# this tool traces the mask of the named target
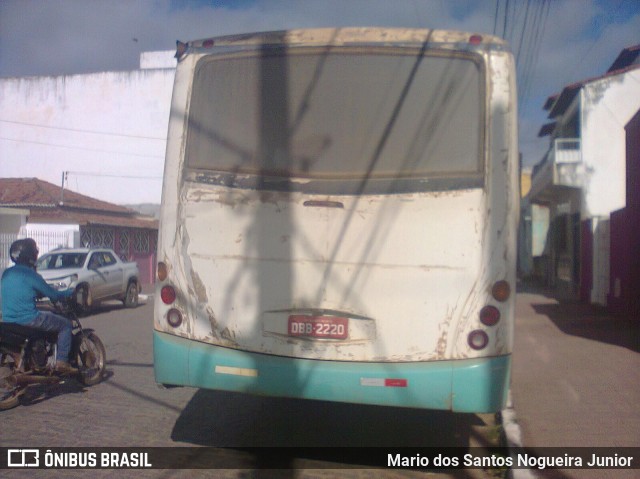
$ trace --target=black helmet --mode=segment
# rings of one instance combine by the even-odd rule
[[[10,256],[12,261],[17,264],[21,264],[33,267],[35,266],[38,256],[39,251],[36,242],[31,238],[25,238],[13,242],[10,247]]]

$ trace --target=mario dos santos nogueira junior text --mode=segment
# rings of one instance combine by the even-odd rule
[[[567,467],[572,468],[632,468],[636,467],[633,456],[615,454],[609,455],[599,455],[592,453],[586,456],[580,455],[563,454],[543,456],[519,453],[512,456],[492,455],[476,455],[469,453],[462,455],[446,455],[442,454],[432,455],[417,455],[387,454],[387,467],[444,468],[450,468],[463,467],[474,468],[497,467],[534,468],[538,469]]]

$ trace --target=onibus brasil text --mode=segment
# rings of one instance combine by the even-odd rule
[[[54,468],[90,468],[94,467],[109,468],[149,468],[153,467],[149,459],[149,454],[140,452],[102,452],[98,453],[94,452],[54,452],[47,450],[43,457],[43,462],[45,467]]]

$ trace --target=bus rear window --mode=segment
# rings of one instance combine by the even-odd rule
[[[203,57],[196,67],[189,117],[185,164],[190,168],[226,173],[317,180],[355,180],[481,177],[483,164],[484,84],[482,64],[471,55],[455,54],[425,54],[417,50],[344,48],[326,50],[286,49]]]

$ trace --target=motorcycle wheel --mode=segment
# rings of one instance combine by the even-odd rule
[[[12,368],[4,358],[0,367],[0,410],[7,410],[16,407],[19,403],[19,399],[22,392],[20,388],[12,385],[9,379],[11,374]]]
[[[17,389],[5,393],[1,387],[0,390],[0,411],[8,410],[13,408],[19,405],[19,399],[21,395],[21,391]]]
[[[106,360],[106,351],[103,344],[96,334],[92,332],[84,335],[79,347],[77,359],[79,370],[79,379],[82,384],[89,386],[95,385],[102,380],[105,368]]]

